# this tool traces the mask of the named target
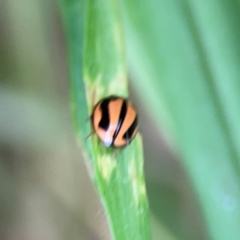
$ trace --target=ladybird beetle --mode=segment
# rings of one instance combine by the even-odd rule
[[[133,140],[137,133],[138,129],[138,119],[137,112],[135,108],[130,101],[122,97],[116,96],[110,96],[100,100],[95,106],[92,113],[91,118],[92,127],[94,131],[104,144],[107,147],[113,147],[118,148],[123,147],[129,144]]]

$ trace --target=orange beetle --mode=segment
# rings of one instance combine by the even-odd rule
[[[129,144],[133,140],[136,135],[138,131],[138,117],[137,112],[135,108],[130,101],[124,98],[117,96],[110,96],[100,100],[95,106],[92,113],[91,117],[91,121],[94,131],[104,144],[107,147],[113,147],[118,148],[123,147]]]

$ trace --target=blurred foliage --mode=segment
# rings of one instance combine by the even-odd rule
[[[239,2],[219,0],[207,1],[184,0],[180,1],[173,0],[169,1],[162,0],[138,1],[122,1],[125,22],[127,51],[135,82],[136,89],[140,95],[144,96],[143,101],[153,115],[158,127],[164,126],[166,133],[180,156],[198,200],[202,215],[207,226],[208,234],[212,239],[239,239],[240,205],[240,178],[239,171],[240,113],[239,109],[240,95],[240,74],[239,67],[240,57],[239,52],[240,48],[239,39],[240,33]]]

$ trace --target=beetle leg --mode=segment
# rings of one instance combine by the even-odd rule
[[[93,134],[95,134],[95,132],[92,132],[90,133],[86,136],[85,141],[86,141],[91,137],[92,137]]]
[[[86,118],[86,122],[91,121],[92,117],[93,116],[89,116]]]
[[[130,142],[129,139],[129,135],[127,131],[126,136],[126,140],[127,144],[125,145],[129,146]]]

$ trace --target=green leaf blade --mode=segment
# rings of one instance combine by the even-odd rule
[[[100,0],[95,1],[91,0],[86,2],[79,0],[72,1],[62,0],[60,2],[63,9],[63,15],[65,22],[68,43],[71,79],[72,85],[72,102],[75,114],[77,134],[91,164],[90,169],[94,181],[104,206],[111,230],[113,239],[118,240],[130,239],[143,240],[151,240],[151,234],[143,168],[142,140],[139,134],[130,145],[122,149],[118,149],[115,154],[113,149],[106,148],[95,134],[86,144],[84,139],[87,135],[87,131],[90,130],[90,124],[86,124],[86,115],[90,115],[95,104],[102,98],[113,94],[124,97],[128,97],[127,78],[124,48],[119,9],[117,1],[110,0],[106,1]],[[83,32],[85,42],[83,43]]]

